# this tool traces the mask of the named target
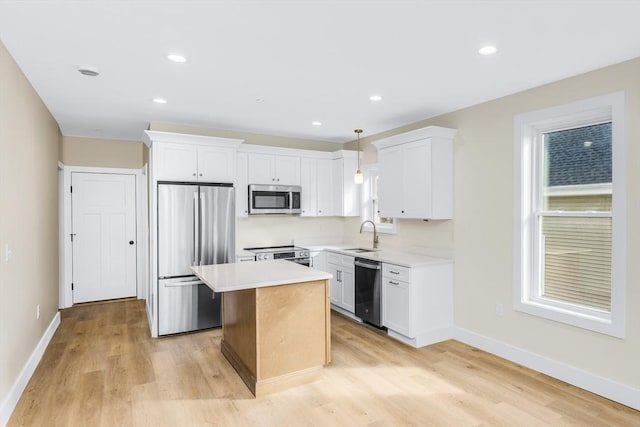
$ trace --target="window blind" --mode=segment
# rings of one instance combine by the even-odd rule
[[[542,216],[541,223],[544,257],[544,267],[541,296],[593,308],[609,311],[611,304],[612,217],[602,217]],[[555,210],[590,210],[596,207],[599,211],[611,209],[611,194],[596,196],[569,196],[549,198],[549,207]]]

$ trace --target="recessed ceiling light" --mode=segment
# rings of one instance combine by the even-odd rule
[[[381,101],[382,99],[383,98],[379,95],[373,95],[368,98],[372,101],[378,102],[376,101]]]
[[[167,100],[162,98],[154,98],[153,101],[154,103],[161,104],[166,104],[167,102]]]
[[[90,76],[92,77],[97,76],[100,74],[98,68],[94,66],[88,65],[82,65],[78,67],[78,71],[82,74],[86,76]]]
[[[314,126],[320,126],[323,124],[319,121],[313,121],[311,124]]]
[[[169,54],[167,57],[170,61],[178,63],[182,63],[186,62],[186,58],[184,56],[177,54]]]
[[[497,48],[495,46],[487,45],[489,46],[484,46],[478,50],[478,53],[482,55],[491,55],[496,53],[497,52]]]

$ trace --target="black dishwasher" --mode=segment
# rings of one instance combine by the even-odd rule
[[[382,327],[381,314],[381,267],[379,262],[370,260],[365,258],[356,258],[354,263],[355,267],[355,315],[364,321],[378,327]]]

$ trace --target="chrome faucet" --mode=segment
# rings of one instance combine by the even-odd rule
[[[362,233],[364,225],[367,223],[371,223],[373,227],[373,248],[376,249],[378,248],[378,244],[379,242],[376,228],[376,224],[371,220],[366,220],[362,222],[360,229],[360,233]]]

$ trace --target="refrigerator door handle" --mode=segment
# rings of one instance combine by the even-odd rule
[[[206,225],[209,225],[204,223],[206,217],[205,206],[205,196],[204,192],[200,192],[200,202],[199,206],[200,212],[200,216],[202,223],[200,225],[200,250],[199,265],[203,265],[203,263],[205,256],[205,249],[207,248],[206,243]]]
[[[198,191],[196,190],[193,195],[193,202],[194,206],[193,213],[194,217],[193,228],[193,234],[194,256],[193,265],[199,265],[199,251],[198,245],[199,229],[198,206]]]

